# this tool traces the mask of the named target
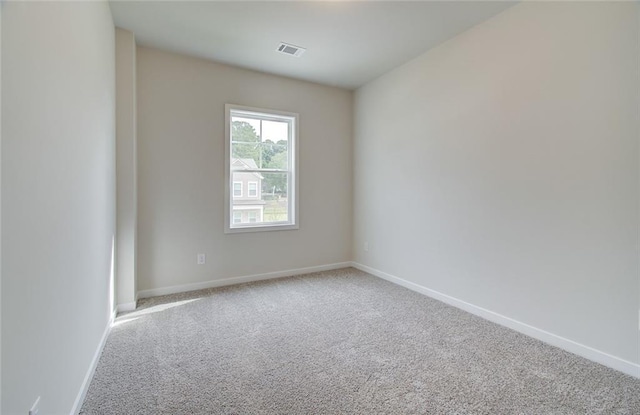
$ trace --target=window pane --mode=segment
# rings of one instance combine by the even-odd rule
[[[253,200],[254,202],[261,199],[261,192],[260,183],[263,179],[262,174],[253,172],[243,172],[239,171],[233,173],[233,200]]]
[[[288,170],[288,146],[286,141],[282,142],[274,142],[268,140],[261,143],[232,142],[232,151],[231,166],[233,170],[255,169],[262,168]]]
[[[232,200],[233,224],[242,226],[248,223],[260,223],[289,222],[288,179],[288,173],[261,173],[234,171],[232,173],[234,182],[241,183],[249,189],[240,196],[233,196]],[[241,217],[242,221],[238,223],[235,219],[238,214],[235,212],[242,212]],[[256,190],[253,193],[252,188]]]
[[[276,142],[272,142],[269,140],[262,144],[262,162],[264,168],[286,170],[289,168],[288,164],[288,145],[286,141]]]
[[[243,188],[246,189],[241,196],[234,195],[232,199],[233,224],[237,226],[243,226],[249,223],[257,223],[262,222],[263,213],[266,202],[262,197],[261,184],[264,179],[262,173],[235,171],[232,174],[232,179],[234,183],[241,183]],[[242,219],[239,221],[235,220],[238,216]]]
[[[290,221],[289,214],[288,185],[288,173],[263,173],[262,188],[262,196],[265,201],[263,220],[265,222],[286,222]]]
[[[284,170],[288,169],[288,152],[290,129],[290,123],[282,121],[260,120],[233,116],[232,120],[231,135],[231,147],[232,169],[236,170],[261,168],[280,169]]]
[[[232,149],[231,166],[232,170],[239,170],[263,168],[262,155],[261,147],[260,143],[232,143]]]
[[[232,116],[232,141],[241,142],[259,142],[260,132],[260,120]]]
[[[280,121],[262,120],[262,132],[261,136],[263,141],[270,140],[274,142],[283,141],[287,141],[289,134],[289,122]]]

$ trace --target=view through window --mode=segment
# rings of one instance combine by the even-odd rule
[[[227,203],[229,210],[227,216],[227,229],[232,231],[240,229],[265,230],[276,228],[292,228],[296,226],[295,213],[295,187],[296,175],[295,168],[296,114],[285,113],[266,110],[249,109],[245,107],[227,105],[227,155],[229,196]]]

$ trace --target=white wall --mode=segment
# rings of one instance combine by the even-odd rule
[[[2,35],[2,15],[3,3],[0,3],[0,184],[1,182],[1,165],[2,131],[2,87]],[[2,296],[1,292],[2,280],[2,273],[1,275],[2,267],[2,259],[1,236],[0,239],[0,412],[2,408],[2,332],[2,301],[1,303]],[[0,218],[1,218],[2,205],[1,190],[1,185],[0,187]],[[0,219],[0,236],[2,234],[2,223]]]
[[[110,298],[115,207],[114,58],[114,29],[108,3],[22,2],[4,2],[2,14],[2,218],[2,415],[26,414],[37,397],[41,396],[40,414],[65,414],[71,411],[111,315],[112,306]]]
[[[136,150],[137,146],[136,105],[136,47],[134,33],[116,27],[116,171],[117,175],[116,184],[117,191],[116,234],[116,301],[120,309],[130,309],[135,307],[136,295],[136,248],[137,224],[137,169]]]
[[[354,257],[355,261],[634,363],[639,363],[638,320],[638,188],[638,6],[633,3],[522,3],[445,43],[359,89],[355,94],[354,187]],[[366,240],[370,250],[362,249]]]
[[[138,287],[142,290],[348,261],[351,257],[351,213],[352,209],[351,156],[352,93],[348,91],[241,69],[147,48],[138,48],[137,62],[138,80]],[[224,103],[298,112],[300,116],[300,230],[233,234],[224,234]],[[196,265],[196,253],[207,253],[206,265]]]

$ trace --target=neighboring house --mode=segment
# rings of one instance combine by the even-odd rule
[[[233,178],[232,193],[233,197],[232,212],[232,220],[233,224],[262,222],[263,218],[265,201],[262,198],[262,175],[256,172],[246,172],[238,171],[233,173]],[[240,169],[257,169],[258,167],[253,159],[232,159],[232,167]]]

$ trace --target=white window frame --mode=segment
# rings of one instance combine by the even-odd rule
[[[258,182],[256,181],[250,181],[248,182],[247,197],[258,197]],[[255,194],[252,195],[251,192],[251,185],[254,184],[255,184]]]
[[[229,104],[225,104],[225,195],[224,218],[225,233],[238,233],[263,231],[294,230],[299,229],[299,146],[299,117],[297,113],[251,107]],[[286,121],[290,123],[288,142],[289,146],[288,153],[288,170],[282,172],[288,173],[288,187],[287,191],[288,201],[288,221],[263,223],[264,222],[234,224],[232,216],[233,208],[233,179],[231,161],[231,115],[267,120],[280,121]],[[280,172],[280,170],[264,169],[255,169],[257,173]]]
[[[232,185],[233,197],[243,197],[243,182],[241,181],[234,181]],[[235,194],[235,185],[238,184],[240,185],[240,194],[238,195]]]
[[[236,210],[235,209],[232,213],[233,217],[232,218],[233,223],[237,223],[242,223],[242,211]],[[236,221],[236,214],[239,214],[239,217],[237,222]]]

